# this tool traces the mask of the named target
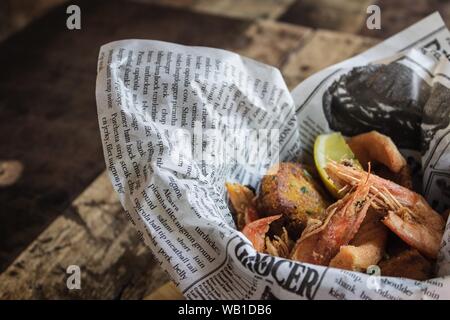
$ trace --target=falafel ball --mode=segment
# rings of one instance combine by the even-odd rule
[[[329,205],[329,200],[322,188],[314,179],[308,170],[307,167],[298,163],[285,162],[279,163],[272,167],[263,178],[261,182],[258,201],[259,211],[262,215],[268,216],[278,214],[282,214],[287,221],[287,228],[290,235],[298,238],[305,227],[309,219],[317,219],[323,221],[326,217],[325,210]]]

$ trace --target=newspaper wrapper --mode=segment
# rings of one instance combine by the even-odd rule
[[[185,296],[190,299],[450,299],[450,227],[448,222],[437,263],[436,278],[426,281],[420,281],[354,272],[301,263],[256,252],[249,241],[236,229],[228,207],[224,183],[234,181],[256,187],[269,166],[279,161],[311,161],[312,144],[316,135],[335,130],[349,136],[374,129],[387,134],[399,145],[416,177],[415,185],[437,211],[442,211],[450,206],[450,68],[448,60],[450,49],[450,34],[438,14],[434,14],[358,56],[323,70],[305,80],[290,93],[279,71],[272,67],[224,50],[200,47],[190,47],[157,41],[135,40],[116,41],[102,46],[99,55],[96,91],[99,123],[107,170],[127,216],[145,243]]]

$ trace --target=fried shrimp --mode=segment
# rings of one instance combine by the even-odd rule
[[[374,161],[383,164],[390,170],[395,173],[399,173],[406,165],[406,161],[390,138],[376,131],[372,131],[370,132],[354,136],[347,141],[349,146],[361,164],[367,168],[367,164]]]
[[[380,212],[385,217],[381,220],[388,228],[396,234],[409,245],[414,248],[427,257],[435,259],[439,250],[445,224],[443,218],[431,208],[425,199],[420,195],[406,188],[372,174],[368,179],[368,184],[370,187],[370,195],[374,197],[372,207]],[[360,169],[348,166],[331,161],[327,164],[326,171],[335,184],[344,190],[349,190],[357,186],[367,178],[367,173]]]
[[[290,257],[298,261],[322,265],[328,265],[331,260],[338,252],[341,246],[347,245],[353,239],[366,215],[366,213],[372,201],[368,198],[370,185],[362,180],[358,185],[354,191],[350,192],[340,200],[330,206],[326,209],[327,219],[322,223],[318,222],[315,226],[312,223],[311,227],[306,228],[301,237],[297,242]]]
[[[266,253],[276,256],[286,258],[288,258],[291,251],[293,247],[294,243],[289,237],[286,228],[285,230],[284,226],[282,231],[281,236],[279,236],[275,235],[273,239],[266,237]]]
[[[255,195],[252,190],[251,190],[245,186],[238,183],[226,183],[225,185],[228,192],[229,198],[234,212],[235,222],[237,226],[238,230],[242,230],[246,224],[247,224],[258,219],[258,217],[255,202]]]
[[[271,216],[264,218],[256,220],[248,224],[243,228],[242,232],[252,243],[256,251],[261,252],[265,252],[266,238],[266,234],[269,230],[270,224],[274,221],[280,218],[283,215],[274,215],[276,216]]]
[[[366,216],[360,228],[354,238],[349,245],[341,246],[338,254],[330,261],[330,267],[338,268],[355,271],[364,271],[371,265],[375,265],[382,259],[387,241],[388,230],[380,221],[380,215],[374,209],[369,208]]]

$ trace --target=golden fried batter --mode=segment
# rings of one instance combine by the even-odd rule
[[[275,235],[273,239],[270,239],[270,238],[266,236],[266,253],[279,257],[288,258],[291,251],[294,245],[294,243],[289,237],[286,229],[283,226],[282,231],[282,232],[280,236]]]
[[[381,259],[384,253],[385,247],[387,241],[388,229],[380,222],[380,215],[371,208],[370,208],[359,230],[349,245],[341,246],[338,254],[331,260],[330,265],[332,267],[356,271],[364,271],[371,265],[377,264]]]
[[[367,133],[361,134],[350,138],[347,142],[349,146],[361,164],[366,167],[368,162],[374,161],[381,163],[391,170],[392,172],[397,173],[406,165],[406,161],[390,138],[376,131],[372,131]]]
[[[301,164],[295,163],[280,163],[269,170],[267,175],[262,179],[260,193],[258,200],[259,212],[263,215],[283,214],[287,219],[287,228],[290,233],[295,232],[298,239],[309,218],[322,220],[326,217],[325,210],[329,204],[328,200],[320,186],[316,183],[308,171]]]
[[[252,190],[245,186],[238,183],[226,183],[225,185],[227,189],[230,202],[232,206],[231,210],[238,230],[242,230],[246,224],[258,219],[256,207],[255,202],[255,195]]]
[[[417,250],[413,249],[409,249],[402,252],[396,256],[384,261],[380,262],[381,274],[383,276],[402,277],[417,280],[425,280],[430,278],[432,274],[432,268],[431,263],[420,254]]]

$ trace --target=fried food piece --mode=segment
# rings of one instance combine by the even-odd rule
[[[417,213],[405,207],[403,207],[393,211],[389,211],[385,218],[382,221],[389,229],[398,235],[401,239],[414,248],[418,250],[427,257],[434,259],[437,257],[444,230],[444,223],[441,217],[430,216],[430,214]]]
[[[300,164],[296,163],[279,163],[270,169],[261,182],[260,194],[258,198],[259,212],[266,215],[283,214],[287,219],[287,228],[289,233],[296,235],[297,239],[307,224],[307,220],[311,218],[321,220],[326,219],[325,210],[329,203],[324,192],[320,186],[313,178],[306,168]]]
[[[410,167],[406,165],[397,173],[392,172],[388,168],[383,165],[377,165],[372,167],[373,169],[373,173],[383,178],[394,182],[408,189],[413,190],[413,184]]]
[[[354,238],[350,243],[351,245],[341,246],[339,252],[331,261],[329,266],[337,268],[355,271],[364,271],[371,265],[377,264],[382,258],[384,253],[387,240],[388,232],[387,228],[381,223],[379,214],[370,207],[365,218]]]
[[[410,167],[406,164],[395,176],[393,179],[394,182],[408,189],[413,190],[413,181]]]
[[[331,161],[327,164],[326,171],[335,184],[341,188],[351,188],[356,186],[366,179],[370,187],[370,195],[374,197],[373,208],[385,216],[381,221],[405,242],[410,246],[416,249],[422,254],[429,258],[435,259],[438,253],[445,226],[443,218],[435,211],[430,206],[424,198],[420,195],[391,181],[382,178],[372,174],[367,179],[367,173],[360,169],[348,166]]]
[[[417,280],[426,280],[432,277],[432,267],[431,263],[420,254],[417,250],[413,249],[408,249],[393,257],[387,260],[385,260],[379,263],[379,267],[381,268],[381,275],[384,276],[400,277],[412,279]]]
[[[390,170],[395,173],[399,173],[407,163],[391,139],[387,136],[376,131],[372,131],[364,134],[357,135],[349,139],[347,142],[349,146],[361,164],[367,169],[368,162],[375,161],[385,165]]]
[[[302,236],[297,242],[290,257],[294,260],[321,265],[328,265],[333,257],[337,254],[341,246],[347,245],[353,239],[365,217],[371,202],[368,197],[370,185],[366,183],[361,182],[354,191],[350,192],[341,199],[330,206],[326,209],[327,217],[324,223],[316,227],[308,228],[303,232]]]
[[[284,258],[288,258],[292,249],[294,245],[294,242],[290,239],[286,229],[283,227],[282,231],[281,236],[279,236],[275,235],[273,239],[270,239],[270,238],[266,236],[266,248],[265,252],[274,256],[276,256]]]
[[[265,243],[266,233],[269,231],[270,223],[280,218],[283,215],[274,215],[276,216],[271,216],[256,220],[248,224],[246,224],[242,231],[242,232],[252,243],[256,251],[261,252],[265,252],[265,247],[266,241]]]
[[[242,230],[246,224],[247,224],[258,219],[255,201],[255,196],[254,192],[247,187],[238,183],[227,183],[225,184],[232,207],[232,212],[234,215],[234,219],[238,230]]]
[[[372,131],[367,133],[361,134],[350,138],[347,142],[350,147],[361,164],[367,169],[369,162],[375,162],[373,168],[375,173],[381,177],[395,182],[396,183],[409,189],[413,188],[411,172],[406,160],[401,154],[391,139],[387,136],[376,131]]]

